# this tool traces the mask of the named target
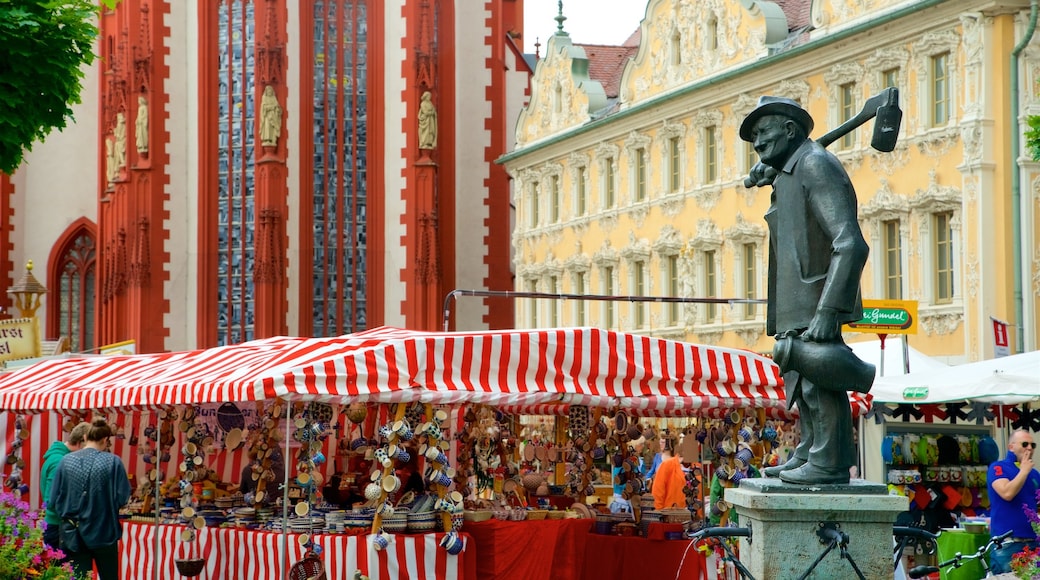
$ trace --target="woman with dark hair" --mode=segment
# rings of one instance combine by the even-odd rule
[[[119,580],[118,542],[123,534],[118,512],[128,501],[131,491],[124,465],[118,457],[107,451],[113,431],[104,419],[95,419],[91,424],[83,449],[66,455],[58,466],[51,489],[48,505],[62,518],[61,547],[70,558],[77,577],[89,575],[92,566],[96,565],[100,580]]]

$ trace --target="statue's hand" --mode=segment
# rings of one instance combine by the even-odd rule
[[[744,181],[744,185],[749,188],[754,186],[761,187],[772,184],[778,173],[776,169],[758,161],[753,167]]]
[[[812,342],[831,342],[837,339],[840,334],[840,326],[838,323],[838,312],[830,308],[819,308],[815,314],[808,328],[801,336],[801,339]]]

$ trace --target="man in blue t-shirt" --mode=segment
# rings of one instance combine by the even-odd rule
[[[1012,534],[1008,543],[990,553],[990,571],[996,574],[1011,572],[1010,563],[1014,555],[1028,547],[1036,549],[1037,537],[1023,508],[1037,509],[1037,491],[1040,487],[1040,473],[1034,467],[1033,453],[1037,447],[1032,435],[1022,428],[1013,432],[1009,440],[1007,457],[990,465],[987,480],[991,505],[991,536],[998,536],[1010,530]]]

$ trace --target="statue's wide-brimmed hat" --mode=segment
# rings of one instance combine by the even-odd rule
[[[752,130],[757,120],[765,116],[774,115],[782,115],[790,118],[804,128],[807,136],[811,133],[814,126],[813,118],[794,100],[782,97],[761,96],[755,108],[744,119],[739,130],[739,135],[743,141],[753,142]]]

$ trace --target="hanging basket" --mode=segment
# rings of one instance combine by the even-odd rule
[[[327,580],[324,566],[321,560],[316,557],[306,557],[296,563],[289,569],[288,580]]]
[[[174,560],[177,570],[181,576],[188,577],[194,577],[200,575],[205,568],[206,560],[201,558],[197,558],[195,559],[176,559]]]

